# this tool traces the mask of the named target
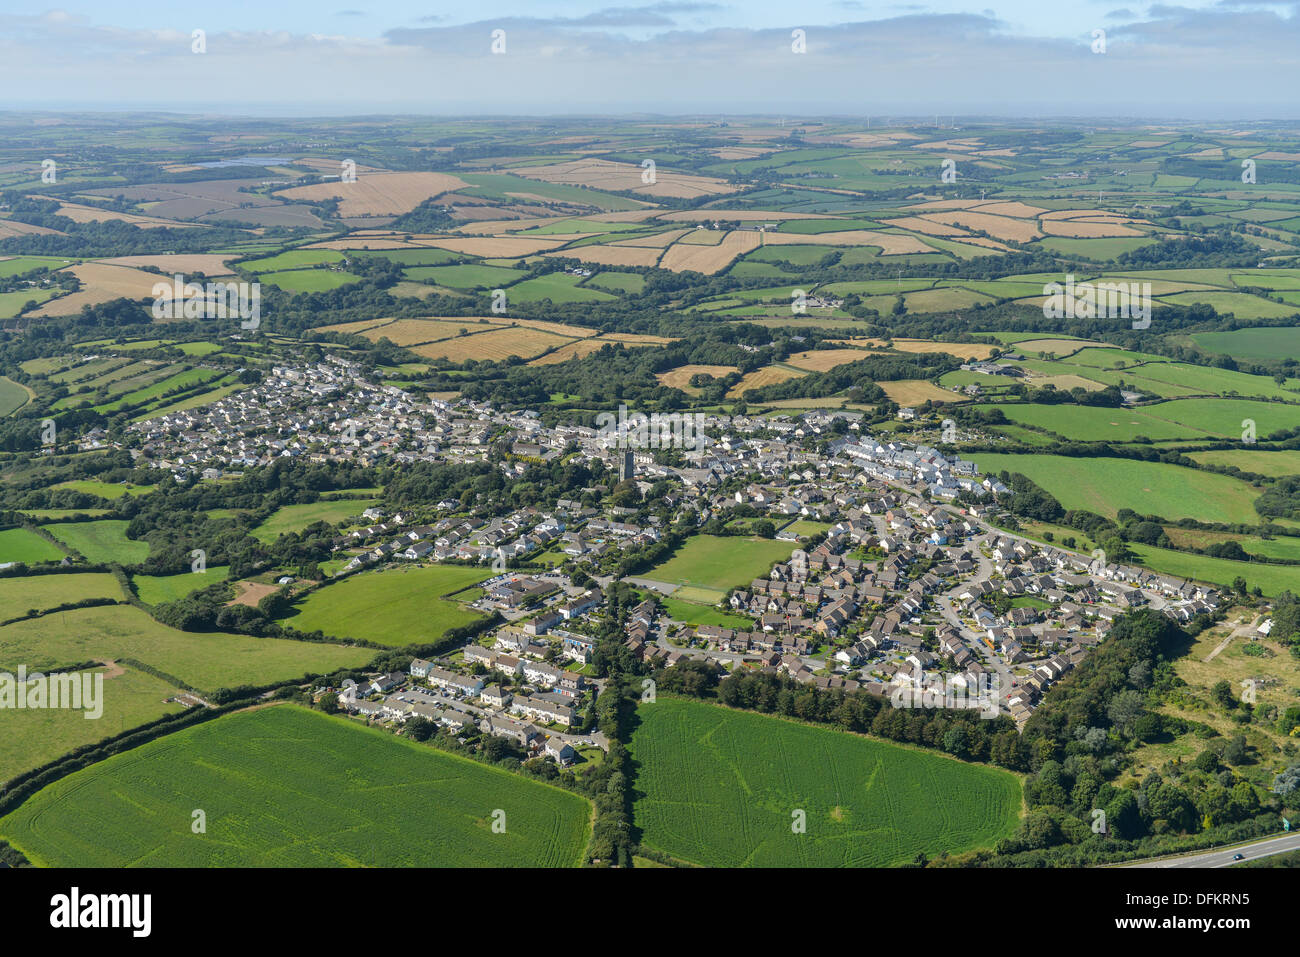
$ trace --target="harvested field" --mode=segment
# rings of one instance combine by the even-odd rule
[[[916,231],[928,235],[943,237],[968,237],[967,231],[959,227],[935,222],[918,216],[901,218],[882,220],[885,225]]]
[[[64,315],[79,313],[82,307],[124,297],[134,300],[140,300],[151,296],[154,284],[168,281],[159,275],[124,266],[118,266],[95,262],[89,262],[67,267],[82,283],[82,289],[61,298],[49,301],[31,314],[35,316]]]
[[[0,218],[0,240],[17,237],[37,235],[64,235],[60,231],[6,219]]]
[[[610,344],[607,340],[593,339],[587,339],[575,342],[540,357],[529,362],[530,365],[542,365],[557,364],[575,358],[581,358],[599,350],[605,345]]]
[[[551,256],[577,259],[586,263],[611,266],[655,266],[663,253],[659,248],[607,245],[590,245],[546,254]]]
[[[845,246],[876,246],[881,248],[883,255],[930,253],[934,250],[913,236],[865,230],[851,230],[816,234],[765,233],[764,245],[822,245]]]
[[[478,360],[499,360],[514,356],[531,359],[551,349],[565,345],[570,341],[565,338],[537,330],[522,328],[499,328],[492,331],[461,336],[415,348],[411,351],[428,358],[446,358],[454,362],[462,362],[471,358]]]
[[[1143,235],[1140,231],[1131,228],[1118,221],[1104,220],[1056,220],[1042,222],[1043,232],[1048,235],[1078,238],[1126,237]]]
[[[391,321],[386,319],[370,319],[344,323],[323,327],[322,331],[338,332],[345,333],[360,333],[370,328],[382,325]]]
[[[847,348],[831,350],[815,350],[793,354],[786,360],[789,365],[813,372],[823,372],[840,365],[860,360],[868,357],[870,353],[862,349]]]
[[[97,260],[100,264],[133,267],[156,267],[171,275],[178,272],[187,275],[201,272],[208,276],[232,275],[232,270],[226,265],[229,261],[240,257],[234,254],[173,254],[171,255],[136,255]]]
[[[656,169],[653,185],[642,182],[643,169],[639,164],[623,163],[599,159],[584,159],[544,166],[519,168],[511,171],[516,175],[545,182],[653,196],[692,198],[736,192],[736,188],[719,179],[679,173]]]
[[[925,340],[897,338],[889,341],[895,351],[923,354],[934,353],[942,353],[965,359],[980,359],[987,358],[994,347],[980,343],[954,343]],[[860,340],[847,340],[857,343],[868,343],[877,347],[884,347],[886,340],[874,339],[864,339]]]
[[[943,199],[926,201],[906,207],[907,210],[941,210],[968,209],[981,205],[982,201],[973,199]]]
[[[877,383],[891,400],[903,406],[918,406],[929,400],[939,403],[954,403],[966,401],[963,397],[924,380],[900,380]]]
[[[351,250],[355,249],[366,250],[376,250],[422,248],[419,244],[407,241],[390,239],[369,239],[349,238],[351,239],[335,240],[313,244],[305,248]]]
[[[662,221],[711,222],[715,220],[777,222],[796,219],[823,219],[832,218],[824,214],[743,209],[709,209],[683,210],[660,214],[656,218]]]
[[[985,232],[996,239],[1023,242],[1028,242],[1042,236],[1035,222],[985,214],[968,210],[925,214],[924,218],[936,222],[960,226]]]
[[[737,385],[727,393],[727,398],[739,398],[746,390],[759,388],[771,384],[782,382],[797,377],[802,374],[793,370],[774,366],[769,366],[764,368],[745,374]]]
[[[720,230],[708,229],[696,227],[685,234],[680,241],[684,243],[696,245],[718,245],[727,233]]]
[[[756,231],[730,231],[716,246],[701,246],[678,243],[669,248],[663,255],[659,266],[674,271],[697,271],[707,275],[721,271],[739,256],[758,248],[763,236]]]
[[[77,223],[119,221],[144,229],[165,227],[178,228],[196,228],[191,224],[154,217],[125,213],[83,204],[63,203],[57,211],[57,215],[63,216]],[[51,197],[39,197],[48,199]]]
[[[267,595],[272,594],[278,590],[277,585],[247,581],[240,581],[235,583],[236,597],[226,604],[231,605],[243,605],[251,607],[256,607],[259,601]]]
[[[642,345],[662,345],[677,341],[677,338],[628,333],[605,333],[599,338],[615,342]],[[569,329],[578,327],[565,327]]]
[[[365,338],[376,342],[386,337],[396,345],[408,346],[431,342],[456,336],[463,329],[473,332],[486,328],[475,318],[465,318],[460,320],[402,319],[366,330],[358,330]]]
[[[993,202],[978,205],[975,209],[981,213],[1019,218],[1034,218],[1048,211],[1040,207],[1032,206],[1016,201],[1007,201],[1005,202]]]
[[[694,230],[679,229],[643,236],[620,240],[619,245],[627,247],[647,247],[664,248],[681,239]]]
[[[463,238],[442,238],[423,240],[420,245],[439,248],[483,258],[515,258],[552,250],[562,245],[564,241],[551,239],[547,237],[530,238],[518,237],[467,237]]]
[[[291,188],[277,194],[283,199],[313,203],[338,197],[340,216],[347,217],[397,215],[410,211],[427,199],[469,185],[455,176],[434,171],[360,174],[354,183],[345,183],[336,181]]]
[[[663,385],[688,391],[692,389],[688,381],[695,375],[702,374],[718,378],[740,371],[735,366],[687,364],[656,375],[657,380]]]

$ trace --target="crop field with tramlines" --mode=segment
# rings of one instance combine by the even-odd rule
[[[727,867],[896,866],[916,858],[991,846],[1016,829],[1021,807],[1021,787],[1014,774],[832,730],[696,702],[663,697],[640,708],[630,750],[639,768],[634,816],[646,844],[659,851],[696,864]],[[806,832],[794,833],[794,811],[804,811]]]
[[[577,795],[347,721],[289,705],[230,715],[163,737],[55,782],[0,821],[0,834],[38,864],[110,867],[189,866],[419,866],[548,867],[577,865],[588,837],[590,805]],[[206,833],[192,833],[190,816],[196,807],[206,813]],[[504,832],[492,829],[496,820],[504,821]]]

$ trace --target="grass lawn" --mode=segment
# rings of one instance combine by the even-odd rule
[[[676,599],[671,597],[660,596],[660,600],[668,617],[692,625],[714,625],[727,628],[750,630],[754,626],[751,619],[728,613],[714,607]]]
[[[24,614],[31,609],[42,610],[91,598],[125,599],[121,587],[114,575],[106,573],[79,573],[77,574],[33,575],[15,578],[0,578],[0,620]]]
[[[1022,800],[1020,782],[1008,772],[842,732],[698,702],[661,696],[655,703],[642,705],[629,749],[639,768],[634,814],[646,845],[675,857],[708,866],[737,867],[832,866],[879,867],[906,864],[922,852],[929,856],[991,846],[1017,828]],[[806,814],[806,833],[793,833],[794,811]]]
[[[428,565],[391,568],[355,574],[337,583],[313,591],[296,603],[294,612],[281,622],[304,632],[320,631],[337,637],[362,639],[390,646],[401,646],[435,641],[450,629],[469,624],[482,616],[457,601],[439,597],[471,586],[492,576],[491,568],[446,565]]]
[[[124,604],[57,612],[35,619],[20,621],[0,628],[0,663],[26,663],[30,669],[101,659],[133,658],[205,692],[241,684],[260,684],[297,678],[306,673],[328,673],[343,667],[361,667],[375,656],[371,649],[239,635],[183,632],[159,623],[138,608]]]
[[[48,866],[360,866],[383,867],[420,866],[554,867],[579,865],[589,832],[590,804],[578,795],[348,721],[286,704],[232,715],[183,730],[97,764],[52,784],[0,822],[0,834],[37,864]],[[193,835],[189,824],[195,807],[206,811],[206,833]],[[494,821],[504,819],[505,832],[494,831]]]
[[[756,577],[766,577],[773,563],[789,559],[793,550],[790,543],[767,539],[732,536],[692,536],[669,560],[642,574],[644,578],[671,583],[684,583],[722,591],[734,586],[746,585]]]
[[[60,561],[65,554],[57,547],[38,534],[28,529],[19,527],[0,531],[0,564],[11,562],[21,562],[29,564],[50,561]]]
[[[136,575],[132,578],[139,598],[147,604],[154,605],[167,603],[181,599],[193,592],[225,580],[227,573],[227,566],[209,566],[204,573],[185,572],[167,576]]]
[[[62,542],[82,554],[91,563],[117,563],[125,565],[137,564],[148,558],[149,546],[147,542],[130,540],[125,535],[129,521],[105,519],[91,522],[68,523],[45,526],[46,530]]]
[[[1128,507],[1141,514],[1153,514],[1172,520],[1188,516],[1209,522],[1255,523],[1260,520],[1252,505],[1259,493],[1244,482],[1229,477],[1168,464],[1123,459],[981,453],[971,455],[983,474],[996,474],[1003,470],[1022,473],[1054,496],[1067,509],[1086,509],[1114,519],[1119,509]]]
[[[261,541],[269,543],[275,541],[282,533],[299,532],[320,520],[334,524],[350,518],[360,518],[362,512],[380,502],[374,498],[360,499],[322,499],[314,503],[285,506],[279,509],[260,525],[253,529],[252,534]]]

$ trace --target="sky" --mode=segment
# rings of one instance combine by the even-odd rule
[[[952,0],[884,4],[867,0],[740,1],[664,0],[655,4],[535,0],[423,3],[406,0],[239,0],[203,4],[184,0],[78,0],[55,7],[0,0],[0,110],[141,110],[248,115],[331,116],[382,113],[454,115],[720,114],[890,116],[1119,117],[1208,121],[1300,118],[1300,3],[1223,0],[1118,6],[1124,0],[1000,0],[991,6]]]

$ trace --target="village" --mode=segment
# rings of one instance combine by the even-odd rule
[[[574,424],[544,425],[535,411],[497,411],[484,403],[420,400],[397,388],[372,384],[351,363],[332,357],[309,367],[277,367],[263,384],[202,409],[175,413],[133,425],[133,454],[139,462],[212,481],[285,457],[317,461],[488,461],[490,447],[509,449],[498,465],[512,479],[559,455],[602,465],[647,494],[657,483],[679,529],[696,530],[739,509],[768,519],[791,552],[761,577],[735,583],[718,607],[753,626],[742,628],[675,620],[659,607],[682,583],[655,579],[653,570],[627,580],[647,597],[627,625],[626,645],[654,667],[672,667],[687,659],[708,660],[725,669],[764,668],[814,687],[887,696],[941,679],[949,686],[996,690],[992,714],[1006,713],[1022,727],[1054,682],[1077,666],[1124,612],[1147,605],[1182,623],[1218,607],[1222,598],[1209,587],[1026,538],[998,526],[1007,517],[995,500],[1010,490],[971,463],[925,444],[875,440],[862,429],[861,413],[828,409],[768,418],[706,415],[701,440],[673,453],[676,465],[622,437]],[[443,661],[413,661],[408,672],[375,676],[370,685],[343,689],[339,705],[375,721],[403,722],[416,715],[440,725],[510,738],[521,748],[567,765],[580,747],[601,747],[600,737],[579,733],[599,680],[580,675],[594,648],[590,624],[601,617],[610,558],[660,542],[669,531],[655,515],[637,523],[637,509],[558,498],[551,506],[468,514],[457,499],[437,503],[438,516],[371,508],[335,542],[343,576],[392,563],[491,563],[494,573],[473,608],[499,617],[500,626]],[[531,566],[531,559],[548,550],[563,557],[562,567]],[[800,534],[796,526],[810,521],[825,532]],[[981,504],[958,502],[963,492],[981,496]]]

